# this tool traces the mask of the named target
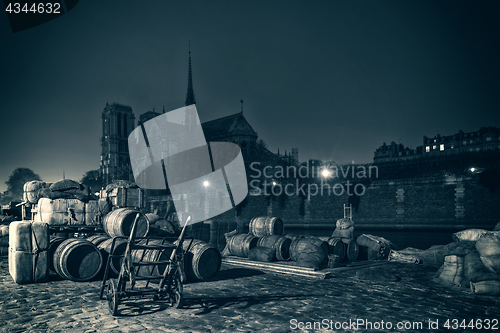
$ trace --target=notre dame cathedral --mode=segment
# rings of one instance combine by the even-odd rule
[[[108,184],[115,180],[121,179],[134,181],[129,155],[128,146],[128,136],[135,127],[135,117],[131,107],[116,103],[109,104],[107,102],[102,114],[103,134],[101,140],[102,153],[101,151],[100,171],[104,184]],[[256,145],[258,135],[248,122],[243,115],[243,100],[240,112],[224,117],[203,123],[202,128],[207,142],[213,141],[238,143],[242,151],[244,159],[247,159]],[[191,105],[196,103],[192,79],[191,56],[191,52],[189,52],[188,77],[188,82],[185,106]],[[157,112],[153,108],[153,111],[148,111],[140,115],[137,126],[161,114]]]

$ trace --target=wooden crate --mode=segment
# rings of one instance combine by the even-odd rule
[[[144,208],[144,191],[140,188],[128,188],[118,187],[109,192],[104,191],[106,190],[101,190],[100,195],[101,198],[109,198],[110,201],[113,207],[125,208],[126,207]]]

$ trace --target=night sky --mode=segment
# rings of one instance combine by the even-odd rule
[[[366,163],[372,161],[374,151],[385,142],[395,141],[414,148],[422,143],[422,136],[451,135],[461,129],[466,132],[478,130],[482,126],[500,126],[500,2],[496,1],[213,1],[118,1],[82,0],[75,8],[59,18],[28,30],[12,33],[5,13],[0,14],[1,57],[0,68],[0,108],[1,112],[0,145],[0,192],[6,189],[5,181],[16,167],[29,167],[50,183],[65,177],[79,180],[85,171],[98,168],[100,159],[101,113],[107,101],[130,105],[136,117],[151,109],[169,111],[183,106],[187,88],[188,44],[191,40],[193,80],[199,116],[202,122],[240,112],[240,99],[244,99],[244,115],[273,152],[298,148],[300,162],[312,158],[335,161],[339,163]]]

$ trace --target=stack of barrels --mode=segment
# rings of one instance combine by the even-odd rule
[[[248,234],[237,234],[228,239],[226,246],[231,254],[240,257],[248,257],[252,259],[261,261],[284,260],[290,260],[290,255],[289,250],[291,242],[289,238],[282,236],[284,229],[283,221],[277,217],[256,217],[250,221]]]
[[[252,260],[263,261],[284,261],[291,260],[295,261],[298,266],[316,268],[327,263],[329,251],[329,247],[328,243],[315,237],[307,236],[283,235],[284,229],[284,225],[282,219],[275,217],[255,217],[249,222],[249,234],[236,234],[227,240],[227,248],[232,255],[242,257],[247,257]]]
[[[353,239],[354,225],[351,219],[347,218],[341,218],[336,221],[336,227],[332,235],[328,240],[329,250],[329,257],[338,262],[347,261],[355,261],[358,257],[360,250],[357,242]]]
[[[127,208],[120,208],[112,211],[103,218],[103,228],[107,235],[94,235],[87,238],[69,238],[53,237],[50,242],[49,253],[49,268],[63,278],[75,281],[89,281],[101,275],[111,251],[114,256],[110,263],[110,271],[111,275],[117,275],[121,267],[121,258],[126,248],[126,239],[116,239],[113,247],[113,236],[122,236],[129,237],[133,222],[137,214],[139,214],[137,225],[137,237],[144,237],[148,233],[149,227],[149,222],[145,215],[135,209]]]
[[[327,241],[329,246],[329,255],[333,255],[335,257],[335,261],[341,262],[344,261],[355,261],[358,257],[359,251],[359,247],[357,243],[353,238],[330,237]]]
[[[88,281],[103,274],[108,258],[112,255],[109,265],[109,276],[117,276],[121,268],[122,258],[126,248],[127,240],[123,238],[116,238],[113,245],[113,237],[118,236],[129,237],[134,219],[139,214],[136,230],[136,237],[147,237],[151,216],[147,216],[132,208],[120,208],[114,210],[105,216],[103,220],[103,228],[106,233],[105,235],[93,235],[86,239],[78,238],[72,238],[68,239],[56,237],[51,240],[50,250],[50,268],[64,278],[76,281]],[[213,278],[220,270],[221,262],[220,252],[209,244],[197,239],[185,239],[183,244],[184,258],[184,269],[188,281],[207,281]],[[149,245],[172,244],[172,248],[166,248],[138,250],[133,250],[131,254],[133,262],[148,261],[160,261],[169,259],[174,245],[166,240],[156,239],[144,239],[140,242],[148,242]],[[145,268],[137,274],[162,275],[166,266],[161,264],[152,271],[146,272]]]

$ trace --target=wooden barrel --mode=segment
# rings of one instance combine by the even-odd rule
[[[307,252],[307,249],[312,246],[316,246],[320,248],[324,252],[325,256],[324,260],[321,262],[323,263],[327,261],[329,250],[329,246],[327,242],[315,237],[309,236],[302,238],[297,238],[291,242],[290,249],[290,257],[293,261],[297,261],[300,256],[303,252]]]
[[[217,248],[211,246],[207,243],[200,240],[194,239],[190,247],[188,252],[185,252],[184,263],[186,278],[191,281],[207,281],[211,279],[219,272],[221,264],[221,255]],[[192,239],[186,239],[183,244],[183,250],[187,251]]]
[[[338,261],[343,261],[345,256],[346,251],[345,249],[345,245],[341,238],[334,237],[330,237],[328,240],[329,248],[329,254],[333,254],[338,256]]]
[[[103,220],[103,226],[104,230],[110,237],[121,236],[130,236],[131,229],[135,218],[137,214],[139,214],[139,218],[137,222],[136,233],[136,237],[144,237],[147,235],[149,228],[149,222],[145,215],[134,209],[126,208],[120,208],[114,210],[106,215]]]
[[[60,244],[64,241],[68,239],[67,237],[55,237],[50,240],[49,251],[49,269],[55,272],[54,263],[53,265],[53,260],[55,252]]]
[[[271,235],[282,235],[284,230],[284,226],[283,222],[280,218],[276,217],[255,217],[250,221],[249,228],[249,233],[257,237],[261,237]]]
[[[359,247],[355,240],[347,238],[342,238],[342,242],[345,244],[346,256],[347,260],[351,261],[355,261],[357,259],[359,251]]]
[[[103,261],[102,255],[95,245],[85,239],[77,238],[65,239],[57,248],[54,254],[53,261],[54,268],[57,274],[66,279],[74,281],[88,281],[94,278],[102,269]]]
[[[127,240],[123,239],[116,239],[114,249],[112,254],[120,256],[122,257],[113,257],[110,263],[110,268],[113,273],[119,274],[121,268],[122,258],[127,246]],[[104,262],[107,262],[110,253],[113,240],[112,238],[108,238],[102,242],[97,245],[97,247],[102,253]]]
[[[109,237],[105,235],[99,234],[95,234],[97,235],[93,235],[86,238],[88,241],[97,246],[104,241],[109,239]]]
[[[243,257],[247,257],[251,249],[257,246],[258,238],[250,234],[235,234],[228,242],[228,249],[232,255]]]
[[[132,262],[155,261],[162,261],[169,260],[173,249],[168,248],[166,249],[144,249],[132,250],[131,252]],[[145,277],[155,275],[163,275],[164,272],[168,264],[160,264],[162,265],[146,266],[139,266],[135,274],[140,277]],[[137,244],[148,245],[156,245],[171,244],[170,242],[157,239],[143,239]],[[159,279],[149,280],[154,283],[159,283]]]
[[[269,236],[265,236],[259,239],[257,246],[268,247],[276,249],[276,259],[282,261],[290,259],[290,255],[289,250],[292,240],[286,237],[275,235],[271,235]]]

